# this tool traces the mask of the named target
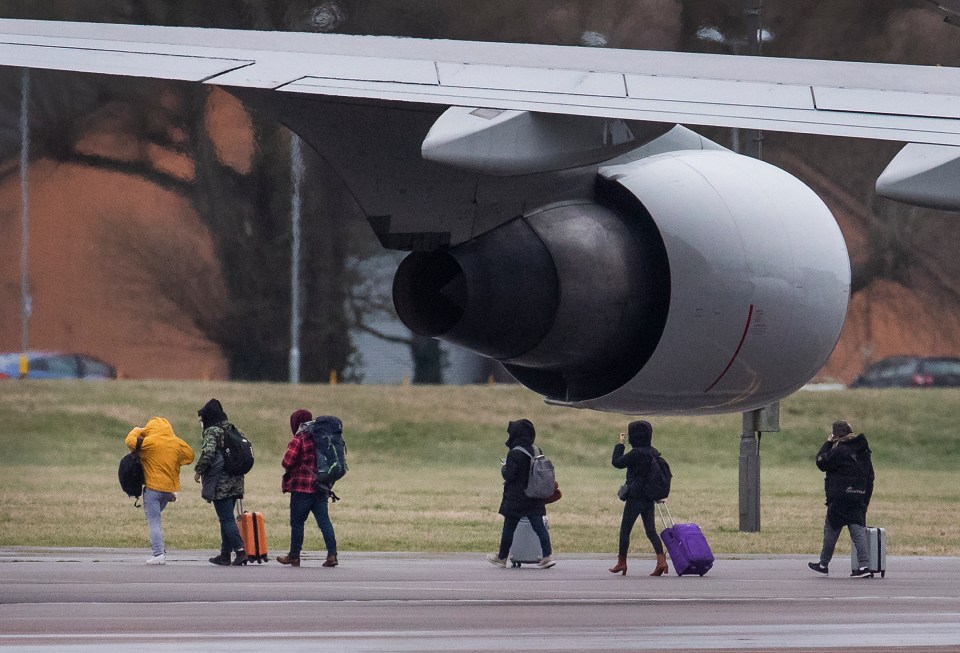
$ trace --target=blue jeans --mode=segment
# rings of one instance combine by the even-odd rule
[[[218,517],[220,526],[221,542],[221,555],[229,556],[232,551],[240,551],[244,549],[244,546],[234,514],[236,501],[235,497],[223,498],[212,502]]]
[[[499,559],[507,559],[513,541],[516,528],[523,516],[510,515],[512,516],[504,516],[504,523],[498,555]],[[549,534],[541,515],[526,515],[530,523],[532,528],[540,541],[542,554],[544,558],[548,557],[552,555],[552,549]]]
[[[324,493],[306,493],[292,492],[290,500],[290,513],[291,541],[289,553],[289,558],[299,558],[302,549],[304,537],[304,525],[309,515],[313,513],[323,537],[328,556],[337,556],[337,548],[334,529],[328,514],[328,495]]]
[[[174,497],[173,493],[156,491],[145,486],[143,496],[143,506],[148,526],[151,546],[154,557],[165,553],[165,545],[161,522],[161,514],[165,507]]]

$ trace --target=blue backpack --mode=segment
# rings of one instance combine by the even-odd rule
[[[337,480],[341,479],[349,469],[345,460],[346,446],[342,436],[342,423],[339,418],[332,416],[321,416],[305,424],[303,428],[312,436],[316,452],[317,462],[315,485],[318,490],[329,490]]]

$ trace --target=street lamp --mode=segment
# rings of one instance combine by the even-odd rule
[[[28,119],[30,78],[29,69],[23,67],[21,77],[21,96],[20,119],[21,147],[20,165],[21,185],[21,246],[20,269],[21,305],[21,353],[19,361],[19,378],[27,378],[29,371],[27,351],[29,346],[28,329],[29,318],[32,312],[32,299],[29,292],[28,271],[29,234],[28,223],[28,188],[27,184],[29,153],[29,123]]]
[[[290,132],[291,193],[291,229],[292,233],[291,246],[291,316],[290,320],[291,340],[289,355],[289,383],[298,384],[300,380],[300,327],[301,323],[300,310],[300,293],[301,289],[300,278],[301,220],[302,196],[302,182],[304,170],[301,139],[296,133]]]
[[[762,43],[773,41],[775,37],[772,32],[762,27],[762,5],[758,2],[757,7],[744,11],[749,22],[747,38],[731,38],[722,32],[719,28],[712,26],[705,26],[699,29],[696,36],[698,40],[717,44],[727,48],[729,52],[735,55],[746,54],[757,56],[762,55]],[[734,127],[731,134],[731,150],[758,159],[762,159],[762,132],[757,129],[754,133],[753,138],[747,140],[746,144],[741,144],[741,137],[740,128]]]

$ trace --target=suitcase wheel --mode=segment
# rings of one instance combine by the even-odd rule
[[[521,567],[521,563],[519,562],[513,561],[512,564],[512,568],[519,568]]]
[[[885,571],[886,570],[880,572],[881,579],[885,577]]]

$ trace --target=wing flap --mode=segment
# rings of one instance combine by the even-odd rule
[[[860,113],[867,113],[938,118],[960,119],[960,97],[954,95],[848,88],[835,88],[813,87],[813,93],[816,99],[816,108],[821,110]]]
[[[97,49],[86,47],[40,45],[16,43],[0,43],[0,61],[5,65],[22,67],[167,79],[200,82],[235,69],[251,65],[254,61],[223,58],[111,49]]]
[[[455,64],[440,62],[437,65],[440,85],[453,89],[470,89],[541,93],[553,93],[579,96],[604,97],[627,97],[623,74],[594,72],[590,71],[535,68],[520,66],[472,64]]]
[[[301,56],[288,56],[278,53],[262,53],[253,65],[226,73],[212,80],[219,85],[253,88],[278,88],[303,78],[338,80],[344,82],[386,82],[402,84],[438,85],[437,69],[433,61],[412,61],[370,56],[337,55],[333,54],[315,55],[305,53]]]

